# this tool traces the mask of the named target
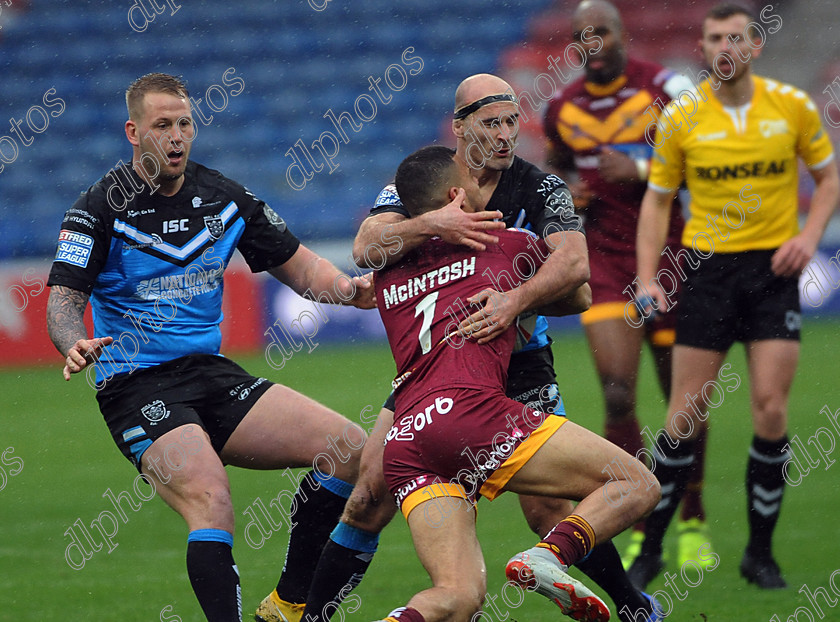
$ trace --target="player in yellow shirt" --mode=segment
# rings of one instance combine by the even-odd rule
[[[676,280],[684,281],[678,307],[671,394],[665,431],[656,438],[656,475],[662,486],[662,501],[646,521],[643,549],[628,573],[636,586],[643,588],[662,570],[662,538],[683,493],[693,458],[693,440],[708,416],[742,382],[722,364],[734,340],[744,342],[747,357],[754,432],[746,474],[750,536],[741,564],[741,575],[764,589],[784,588],[786,584],[771,553],[771,538],[779,513],[784,487],[783,466],[788,456],[787,403],[799,356],[800,312],[797,278],[813,255],[840,196],[840,185],[833,151],[814,104],[805,93],[789,85],[752,75],[751,60],[759,56],[766,34],[746,8],[726,4],[713,7],[703,22],[702,51],[714,74],[666,108],[656,133],[652,167],[638,222],[637,252],[639,295],[650,294],[658,311],[672,306]],[[657,271],[667,233],[672,197],[683,180],[691,195],[690,217],[683,235],[682,264],[669,271]],[[799,232],[797,157],[804,162],[816,184],[806,222]]]

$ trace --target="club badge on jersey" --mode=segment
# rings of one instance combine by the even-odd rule
[[[219,240],[222,236],[224,232],[224,224],[221,215],[216,215],[212,216],[204,216],[204,222],[210,236],[214,240]]]

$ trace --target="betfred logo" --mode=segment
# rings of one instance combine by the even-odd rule
[[[66,263],[83,268],[87,267],[90,255],[94,244],[94,240],[91,236],[68,230],[60,230],[59,239],[56,255],[54,261]]]
[[[68,230],[61,230],[59,236],[59,241],[65,241],[76,242],[81,244],[85,244],[92,246],[93,241],[91,237],[87,235],[72,231]]]

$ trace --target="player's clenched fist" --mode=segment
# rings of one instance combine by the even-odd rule
[[[109,336],[107,337],[88,339],[80,339],[71,347],[65,359],[65,365],[63,371],[64,380],[70,381],[71,374],[79,372],[89,364],[95,363],[99,358],[104,348],[113,342],[113,338]]]

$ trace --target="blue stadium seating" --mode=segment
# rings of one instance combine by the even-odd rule
[[[131,152],[122,130],[126,116],[122,96],[129,81],[152,70],[184,75],[193,97],[204,100],[208,86],[222,83],[222,73],[231,66],[246,86],[208,126],[198,125],[199,136],[193,148],[195,158],[241,181],[274,206],[302,238],[349,238],[400,159],[417,147],[437,140],[442,122],[450,112],[453,88],[467,74],[495,69],[500,50],[523,37],[529,17],[551,4],[546,0],[506,2],[431,0],[332,2],[321,12],[313,10],[306,1],[272,0],[184,2],[174,16],[167,9],[137,33],[128,22],[129,3],[64,2],[60,0],[42,0],[0,32],[0,73],[3,77],[3,119],[20,118],[53,87],[67,109],[0,173],[0,223],[4,236],[0,258],[51,255],[62,214],[81,192]],[[334,174],[322,169],[300,192],[286,184],[287,150],[300,138],[309,146],[324,131],[334,131],[324,112],[351,112],[358,95],[368,94],[368,76],[381,77],[390,64],[400,64],[403,49],[412,46],[425,65],[400,92],[383,91],[394,98],[386,106],[377,100],[377,117],[341,145]],[[0,134],[11,133],[4,120]]]

